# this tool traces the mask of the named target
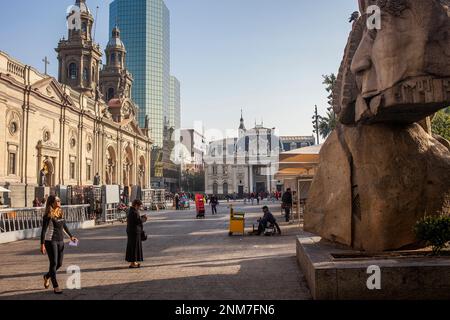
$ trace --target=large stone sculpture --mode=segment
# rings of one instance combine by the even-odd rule
[[[400,249],[416,242],[413,231],[414,224],[421,218],[428,215],[450,214],[450,154],[448,141],[431,135],[429,118],[437,111],[450,105],[450,12],[446,0],[359,0],[361,15],[354,23],[345,52],[334,93],[334,108],[340,123],[322,148],[320,166],[311,188],[305,218],[305,230],[319,235],[326,239],[347,245],[359,250],[380,251]],[[366,25],[369,15],[366,11],[369,5],[377,5],[381,10],[381,30],[372,30]]]

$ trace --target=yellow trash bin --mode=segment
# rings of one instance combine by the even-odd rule
[[[235,233],[242,233],[242,235],[245,235],[245,213],[239,212],[235,212],[232,206],[230,206],[230,219],[229,232],[229,236],[231,236]]]

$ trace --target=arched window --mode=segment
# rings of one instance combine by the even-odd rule
[[[213,185],[213,194],[216,195],[218,194],[218,185],[219,184],[215,183]]]
[[[122,64],[122,53],[119,53],[118,56],[118,60],[119,64]]]
[[[78,76],[77,69],[77,65],[75,63],[71,63],[69,66],[69,78],[72,80],[76,80]]]
[[[83,80],[85,81],[89,81],[89,79],[88,68],[84,68],[83,73]]]
[[[114,88],[109,88],[107,92],[107,101],[108,101],[114,98]]]
[[[116,56],[115,53],[112,53],[110,59],[110,63],[113,64],[117,61],[114,60],[116,60]]]
[[[85,33],[87,32],[87,26],[86,22],[83,22],[81,26],[82,32]]]
[[[224,195],[228,195],[229,191],[228,190],[228,183],[224,183],[223,186],[223,193]]]

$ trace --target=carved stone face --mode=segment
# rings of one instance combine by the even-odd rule
[[[400,81],[408,77],[414,77],[428,74],[428,64],[437,64],[448,65],[447,61],[438,61],[450,57],[450,40],[449,36],[450,30],[447,13],[439,2],[434,0],[422,0],[418,1],[410,0],[390,1],[378,1],[379,5],[385,2],[385,6],[381,8],[381,30],[372,30],[367,29],[355,55],[351,67],[353,72],[357,77],[357,82],[363,97],[372,96],[393,86]],[[440,46],[442,56],[435,61],[430,61],[431,56],[436,50]],[[450,69],[448,67],[437,71],[446,76],[450,76]],[[396,9],[389,10],[389,3],[397,3]]]
[[[447,7],[443,5],[444,0],[361,0],[360,5],[364,22],[364,30],[360,41],[349,66],[357,86],[357,97],[353,97],[355,117],[355,122],[413,122],[418,121],[447,106],[450,102],[450,20]],[[381,30],[369,30],[365,25],[365,20],[369,17],[366,13],[366,7],[374,3],[381,8]],[[339,110],[348,106],[340,106]]]

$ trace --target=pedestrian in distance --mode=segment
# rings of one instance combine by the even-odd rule
[[[212,209],[212,215],[218,214],[217,213],[217,211],[218,199],[216,195],[213,195],[210,200],[210,204]]]
[[[142,241],[147,240],[147,236],[144,231],[143,223],[145,223],[148,219],[146,215],[141,217],[140,213],[143,203],[139,200],[134,200],[130,209],[129,210],[127,218],[127,242],[126,257],[126,261],[130,263],[129,268],[140,268],[141,266],[139,262],[144,262],[143,254],[143,250]]]
[[[63,263],[64,251],[64,232],[68,235],[73,243],[78,243],[78,239],[71,234],[66,224],[64,217],[64,213],[61,207],[61,200],[54,196],[49,196],[46,203],[45,212],[43,218],[41,236],[41,245],[40,250],[43,255],[47,254],[49,261],[49,272],[44,275],[44,287],[48,290],[51,281],[55,294],[62,294],[62,290],[59,287],[56,276],[57,272],[61,267]]]
[[[178,193],[176,194],[175,195],[175,209],[178,211],[180,208],[180,197]]]
[[[291,190],[289,187],[286,192],[283,194],[282,199],[282,206],[285,211],[285,214],[286,222],[290,223],[290,216],[293,200]]]
[[[42,204],[38,197],[37,196],[33,202],[33,206],[34,208],[38,208],[42,207]]]

